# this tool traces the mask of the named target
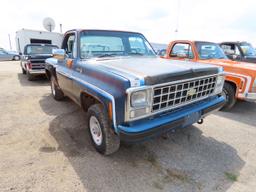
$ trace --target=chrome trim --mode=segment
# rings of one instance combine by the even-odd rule
[[[163,109],[167,108],[171,108],[177,106],[178,106],[184,103],[185,104],[191,101],[195,101],[199,99],[200,98],[205,98],[214,94],[214,91],[216,87],[217,81],[218,76],[212,76],[214,77],[210,77],[200,78],[196,80],[188,81],[187,81],[183,83],[178,83],[174,85],[159,86],[155,88],[154,87],[153,100],[154,98],[153,103],[152,112],[165,110]],[[207,87],[204,89],[205,85]]]
[[[153,112],[152,108],[153,104],[153,92],[154,88],[163,86],[167,85],[171,85],[190,81],[197,80],[210,77],[216,77],[216,81],[217,79],[217,77],[225,74],[222,72],[217,74],[204,76],[194,78],[179,80],[176,81],[159,84],[154,85],[150,86],[144,86],[140,87],[130,88],[126,90],[127,95],[125,105],[125,120],[126,122],[138,120],[143,118],[147,117],[161,113],[174,109],[196,102],[200,101],[214,95],[216,95],[217,94],[213,92],[213,93],[204,97],[200,97],[200,98],[189,102],[183,103],[179,105],[176,105],[172,107],[157,111]],[[130,105],[130,101],[131,93],[136,91],[145,90],[147,89],[151,89],[151,109],[149,113],[145,115],[139,116],[140,117],[130,119],[129,116],[129,112],[133,109]],[[144,107],[139,107],[141,108],[136,108],[136,109],[140,109]],[[215,86],[214,89],[216,88]]]
[[[30,74],[45,74],[45,69],[37,70],[35,70],[31,69],[33,70],[30,69],[28,70]]]

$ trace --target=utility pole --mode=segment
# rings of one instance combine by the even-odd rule
[[[177,17],[176,24],[176,28],[174,32],[175,32],[175,37],[177,40],[178,36],[177,38],[179,30],[179,26],[180,12],[180,8],[181,4],[180,6],[181,2],[180,1],[182,0],[178,0],[177,5],[178,3],[177,9],[178,7],[177,12]]]
[[[60,33],[62,33],[62,24],[60,24]]]
[[[12,51],[12,46],[11,41],[10,34],[8,34],[9,40],[10,51],[11,49]]]

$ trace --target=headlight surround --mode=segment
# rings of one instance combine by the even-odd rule
[[[132,88],[127,91],[128,97],[127,97],[126,116],[126,121],[135,120],[147,115],[151,112],[152,98],[152,88],[150,87],[142,87],[140,88]]]
[[[150,101],[149,102],[150,98],[149,95],[148,90],[142,90],[134,92],[131,95],[130,99],[131,107],[135,108],[148,106]]]
[[[225,80],[225,76],[223,75],[219,75],[217,78],[215,89],[214,93],[215,91],[215,94],[220,94],[222,92]]]

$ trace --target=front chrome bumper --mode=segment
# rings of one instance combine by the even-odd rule
[[[29,70],[30,75],[31,74],[38,75],[45,74],[45,69],[40,69],[38,70]]]

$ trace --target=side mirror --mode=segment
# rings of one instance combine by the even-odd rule
[[[242,58],[240,57],[242,56],[238,55],[235,54],[231,56],[233,60],[240,60]]]
[[[27,60],[31,59],[31,56],[29,55],[24,55],[24,59]]]
[[[53,58],[55,58],[59,60],[64,60],[66,56],[65,50],[63,49],[54,49],[52,50]]]
[[[238,56],[236,55],[232,55],[232,57],[234,60],[238,58]]]

